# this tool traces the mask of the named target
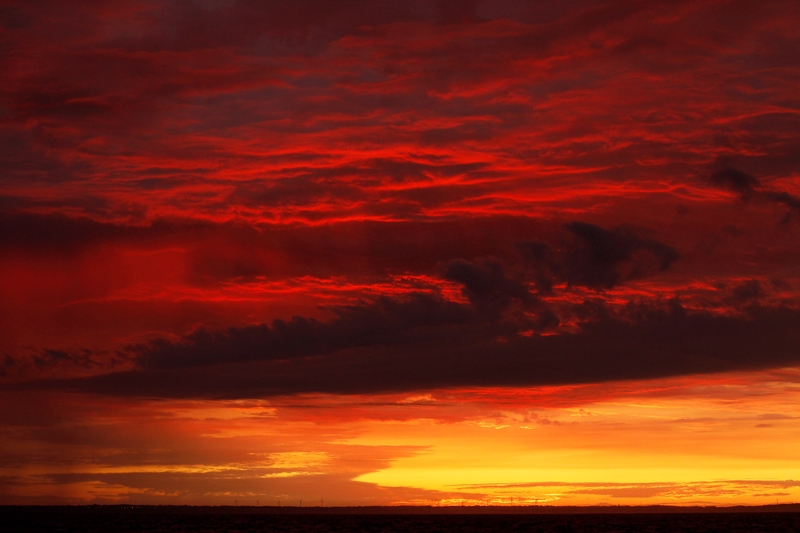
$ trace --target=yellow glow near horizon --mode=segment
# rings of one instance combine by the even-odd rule
[[[388,468],[359,476],[356,480],[383,485],[495,495],[512,493],[520,498],[540,498],[544,486],[554,483],[569,486],[570,497],[560,496],[553,501],[597,503],[597,496],[583,493],[586,484],[683,484],[684,490],[663,491],[672,495],[648,499],[652,503],[692,503],[699,497],[718,503],[765,503],[764,497],[800,500],[798,488],[791,486],[769,496],[751,494],[740,487],[733,490],[708,490],[706,483],[725,480],[780,481],[800,479],[800,418],[797,407],[800,395],[795,383],[768,382],[751,384],[746,397],[734,400],[723,394],[738,385],[715,385],[713,393],[692,398],[678,396],[640,398],[629,402],[614,400],[540,411],[539,419],[529,420],[525,409],[494,411],[490,418],[445,424],[432,420],[377,425],[348,443],[376,445],[390,442],[427,445],[424,452],[394,460]],[[621,499],[641,503],[641,498]]]
[[[92,437],[92,441],[51,441],[21,427],[0,438],[6,453],[35,454],[42,460],[3,468],[3,476],[15,480],[14,493],[47,501],[223,504],[239,497],[269,501],[323,498],[329,505],[404,504],[479,505],[541,504],[566,505],[613,504],[747,504],[800,502],[800,395],[796,371],[734,374],[580,386],[513,389],[435,390],[415,394],[360,396],[311,395],[262,401],[169,401],[101,403],[96,409],[80,411],[64,430]],[[51,399],[60,406],[89,404],[94,398],[64,395]]]

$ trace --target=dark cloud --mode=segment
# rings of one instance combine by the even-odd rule
[[[130,350],[138,355],[138,363],[143,369],[178,368],[238,363],[252,361],[283,360],[339,352],[343,350],[372,346],[413,344],[427,337],[431,329],[455,327],[477,322],[474,313],[468,308],[431,295],[419,293],[400,300],[382,297],[369,304],[336,308],[334,321],[326,322],[295,316],[290,321],[276,320],[267,325],[228,329],[220,332],[200,330],[187,336],[180,342],[159,340],[147,345],[132,346]]]
[[[533,271],[534,282],[538,291],[543,294],[551,294],[554,281],[553,265],[555,264],[555,260],[552,249],[548,243],[538,240],[527,240],[517,243],[517,247],[524,259],[534,266]]]
[[[727,188],[739,194],[744,201],[748,201],[754,198],[762,199],[768,202],[782,204],[792,211],[800,213],[800,197],[795,196],[785,191],[764,187],[758,178],[752,175],[728,166],[723,166],[722,168],[712,173],[710,181],[713,184]]]
[[[766,292],[762,286],[760,281],[755,279],[751,279],[742,282],[742,283],[732,288],[731,293],[731,298],[734,302],[739,303],[752,302],[753,300],[757,300],[765,296]]]
[[[796,347],[800,341],[800,312],[786,308],[750,307],[743,316],[725,316],[686,311],[676,301],[664,306],[635,306],[611,317],[584,322],[577,333],[528,337],[516,334],[512,326],[473,320],[466,310],[421,295],[405,302],[386,301],[349,310],[327,325],[303,321],[191,336],[178,343],[161,342],[139,348],[139,369],[80,379],[30,382],[23,386],[53,388],[117,395],[172,397],[246,398],[316,392],[349,394],[471,386],[526,386],[585,383],[785,366],[800,363]]]
[[[468,261],[461,259],[448,262],[444,271],[445,278],[461,284],[463,293],[478,312],[492,320],[499,319],[503,311],[507,308],[516,300],[526,307],[532,305],[536,300],[521,280],[508,277],[501,262],[491,257],[474,261]]]
[[[584,222],[571,222],[564,226],[575,238],[560,249],[554,249],[546,243],[539,241],[529,241],[519,244],[520,251],[533,267],[537,284],[543,292],[550,292],[554,280],[564,281],[569,284],[598,289],[610,289],[627,280],[642,278],[655,272],[668,269],[680,256],[675,249],[656,240],[638,236],[632,230],[625,228],[610,230]]]
[[[123,352],[95,352],[86,348],[77,350],[44,349],[30,356],[19,355],[15,357],[7,355],[0,361],[0,377],[8,381],[20,381],[28,379],[32,376],[45,376],[49,375],[63,377],[70,376],[74,377],[91,375],[115,369],[119,369],[126,365],[130,367],[130,355]]]
[[[764,197],[773,202],[784,204],[787,207],[795,211],[800,212],[800,197],[795,196],[783,191],[764,191]]]
[[[743,199],[750,199],[761,186],[760,181],[754,176],[736,169],[729,166],[725,166],[711,174],[710,180],[712,184],[723,186],[740,194]]]

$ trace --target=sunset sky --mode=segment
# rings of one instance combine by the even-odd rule
[[[796,0],[542,0],[128,0],[0,1],[0,504],[133,503],[243,505],[423,505],[758,504],[800,502],[800,6]]]

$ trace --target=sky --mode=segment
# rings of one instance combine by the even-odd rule
[[[599,0],[296,0],[289,2],[242,0],[0,1],[0,498],[0,504],[427,505],[749,505],[800,502],[800,197],[800,4],[793,0]]]

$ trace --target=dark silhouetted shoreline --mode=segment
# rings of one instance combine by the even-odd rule
[[[86,533],[140,533],[144,532],[175,533],[197,532],[214,533],[336,533],[340,532],[493,533],[500,531],[534,531],[540,533],[637,533],[652,531],[676,533],[723,532],[728,533],[779,532],[800,531],[800,504],[722,507],[624,506],[564,507],[552,506],[497,506],[449,507],[409,506],[327,507],[100,505],[58,506],[0,506],[0,516],[6,533],[69,533],[75,531]]]

